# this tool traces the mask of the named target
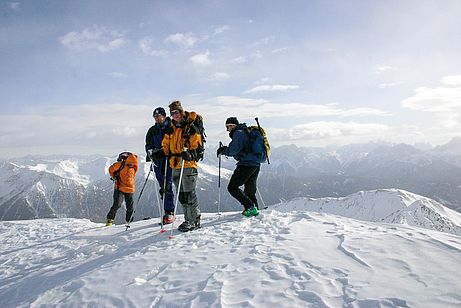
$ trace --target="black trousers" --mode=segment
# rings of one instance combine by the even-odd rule
[[[257,186],[257,179],[260,170],[260,166],[246,166],[238,165],[234,171],[232,176],[228,185],[228,189],[229,193],[243,205],[245,209],[250,208],[254,206],[258,207],[258,204],[256,196]],[[244,184],[244,190],[238,188]]]
[[[133,209],[133,193],[125,193],[120,191],[116,189],[114,189],[113,200],[113,204],[108,214],[107,215],[107,219],[115,219],[116,214],[122,203],[124,198],[125,202],[127,211],[126,212],[126,217],[125,221],[129,221],[132,217]]]

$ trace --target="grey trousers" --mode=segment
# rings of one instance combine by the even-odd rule
[[[200,219],[201,212],[200,211],[195,189],[198,176],[198,172],[197,169],[191,168],[184,168],[181,184],[179,192],[179,200],[182,206],[184,214],[185,221],[190,223],[194,223]],[[175,194],[179,185],[179,181],[181,169],[173,169],[172,175],[174,184],[176,188]]]

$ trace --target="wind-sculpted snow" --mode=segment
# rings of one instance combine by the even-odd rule
[[[127,232],[124,225],[106,227],[86,220],[62,219],[7,222],[0,222],[0,239],[2,247],[0,254],[0,307],[38,307],[43,306],[90,307],[267,307],[271,306],[284,307],[459,307],[461,303],[459,288],[459,273],[461,269],[461,237],[411,226],[361,221],[322,213],[314,213],[301,210],[291,212],[278,207],[279,211],[266,209],[258,217],[244,218],[239,213],[203,214],[202,229],[182,234],[175,231],[173,240],[168,238],[169,233],[159,233],[158,220],[135,221]]]
[[[412,225],[454,234],[461,235],[461,214],[450,209],[433,200],[401,190],[391,189],[386,190],[363,191],[343,198],[321,198],[317,199],[307,198],[300,198],[275,206],[279,210],[304,210],[329,213],[361,220],[376,222],[385,222]]]

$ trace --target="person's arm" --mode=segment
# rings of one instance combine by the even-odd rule
[[[112,164],[109,168],[109,173],[111,178],[114,178],[114,174],[116,170],[115,167],[116,163]]]
[[[223,149],[223,154],[227,156],[235,156],[245,149],[246,143],[248,137],[244,131],[242,130],[238,130],[234,132],[232,140],[229,144],[228,146]]]

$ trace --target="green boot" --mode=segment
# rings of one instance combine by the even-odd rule
[[[254,207],[245,210],[242,214],[247,217],[256,216],[259,214],[259,209],[258,211],[257,207],[253,206]]]
[[[112,226],[114,221],[113,219],[107,219],[106,224],[106,226]]]

